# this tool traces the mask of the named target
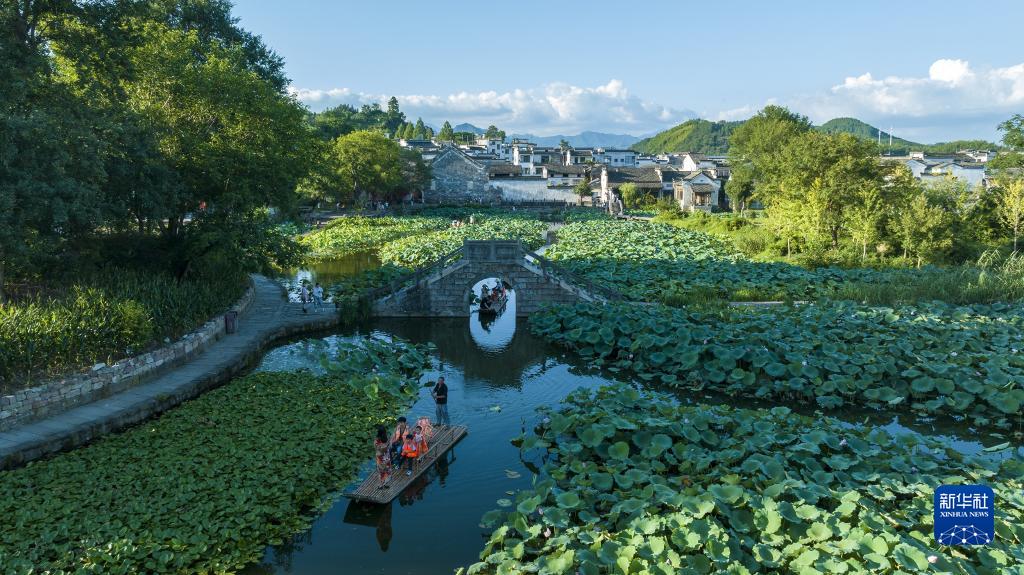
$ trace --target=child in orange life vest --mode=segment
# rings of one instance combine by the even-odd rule
[[[417,445],[418,456],[422,456],[426,454],[428,447],[425,433],[421,426],[417,425],[414,432],[414,440]]]
[[[412,433],[406,434],[404,443],[402,447],[402,459],[406,466],[406,475],[411,475],[413,464],[418,456],[418,447],[416,442]]]

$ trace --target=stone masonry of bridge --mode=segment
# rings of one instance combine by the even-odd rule
[[[526,316],[549,304],[568,304],[584,301],[604,301],[582,287],[559,278],[527,259],[522,244],[517,241],[467,241],[464,245],[462,258],[449,265],[430,274],[413,285],[381,299],[373,303],[373,315],[381,317],[468,317],[473,296],[473,286],[480,281],[490,278],[498,278],[508,283],[516,293],[516,316]]]

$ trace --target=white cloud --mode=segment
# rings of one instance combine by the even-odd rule
[[[483,128],[492,123],[509,132],[529,132],[539,135],[596,130],[622,132],[637,134],[662,129],[695,116],[694,112],[660,105],[632,95],[621,81],[612,79],[608,83],[594,87],[582,87],[564,83],[554,83],[531,89],[518,89],[507,91],[458,92],[446,95],[397,95],[401,108],[408,118],[423,117],[426,122],[439,126],[445,119],[455,123],[470,122]],[[291,93],[315,111],[340,104],[360,105],[375,102],[385,102],[391,96],[356,92],[346,87],[324,90],[292,88]]]
[[[826,93],[795,98],[783,103],[819,122],[842,116],[850,116],[884,125],[904,126],[906,137],[945,139],[977,137],[995,138],[995,123],[1018,111],[1024,103],[1024,64],[1000,68],[974,68],[967,61],[958,59],[938,59],[929,67],[927,76],[891,76],[877,79],[870,73],[846,78]]]

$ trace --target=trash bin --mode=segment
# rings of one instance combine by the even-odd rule
[[[226,313],[224,318],[225,322],[225,332],[228,334],[234,334],[237,329],[237,325],[238,311],[232,310]]]

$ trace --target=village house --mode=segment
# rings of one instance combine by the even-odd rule
[[[915,178],[923,182],[936,182],[951,176],[962,180],[972,186],[982,185],[986,178],[985,164],[980,162],[970,162],[948,158],[938,158],[921,156],[908,158],[904,162]]]
[[[542,176],[547,179],[547,185],[552,188],[557,187],[573,187],[582,181],[586,178],[589,167],[577,165],[546,164],[542,166]]]
[[[713,178],[705,171],[690,172],[685,176],[673,182],[673,196],[682,211],[714,211],[720,209],[728,209],[728,203],[720,192],[722,185],[720,181]]]
[[[635,167],[638,154],[635,150],[595,148],[593,151],[594,162],[606,164],[615,167]]]

